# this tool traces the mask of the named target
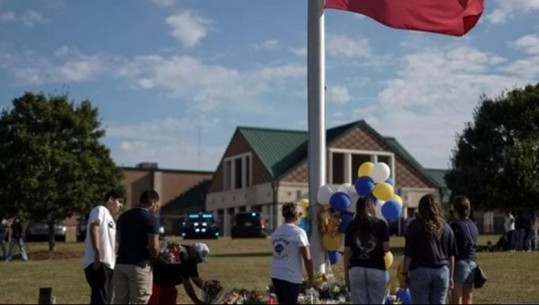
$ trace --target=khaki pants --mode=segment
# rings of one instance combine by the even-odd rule
[[[115,267],[112,281],[113,291],[111,304],[147,304],[151,296],[152,292],[153,277],[151,266],[141,267],[134,265],[117,264]]]

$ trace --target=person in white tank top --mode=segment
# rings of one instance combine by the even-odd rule
[[[112,275],[116,260],[116,227],[115,218],[119,213],[123,204],[123,196],[115,190],[111,190],[104,196],[104,205],[100,205],[93,208],[90,213],[87,221],[87,225],[83,263],[84,273],[91,290],[90,304],[108,304],[110,300],[111,284]]]

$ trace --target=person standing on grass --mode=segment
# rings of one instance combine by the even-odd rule
[[[345,233],[345,244],[343,261],[345,274],[345,279],[351,293],[351,302],[354,304],[384,304],[384,300],[386,295],[386,269],[384,257],[389,250],[389,232],[387,223],[383,220],[376,217],[376,212],[373,202],[367,197],[359,197],[356,203],[356,213],[354,219],[348,226]]]
[[[428,194],[420,198],[418,209],[418,218],[411,223],[405,237],[404,264],[401,274],[401,288],[406,289],[409,285],[412,304],[445,304],[449,289],[453,288],[454,257],[457,253],[455,237],[452,230],[443,218],[440,204],[434,195]]]
[[[115,218],[119,213],[123,204],[123,197],[118,191],[110,190],[104,197],[104,205],[100,205],[93,208],[89,214],[88,223],[85,241],[85,246],[83,262],[84,273],[91,290],[90,304],[108,304],[110,300],[112,277],[116,259],[116,229]]]
[[[6,219],[2,219],[0,223],[0,245],[2,252],[2,258],[4,261],[7,257],[6,248],[6,244],[9,240],[9,229],[8,222]]]
[[[273,255],[271,266],[271,273],[272,281],[279,304],[297,304],[302,280],[302,266],[301,261],[303,261],[308,276],[307,285],[307,289],[313,286],[313,268],[311,256],[309,248],[309,241],[305,231],[298,226],[299,221],[302,215],[301,207],[297,203],[291,202],[283,204],[282,212],[285,222],[278,227],[271,236]]]
[[[512,210],[507,210],[504,219],[504,226],[505,234],[504,239],[505,241],[503,250],[508,251],[506,250],[513,251],[515,249],[513,240],[514,240],[513,236],[515,231],[515,219],[511,211]]]
[[[159,254],[159,221],[153,214],[159,207],[159,194],[153,190],[147,190],[140,195],[139,204],[124,213],[118,218],[117,225],[117,241],[119,245],[115,269],[113,275],[113,285],[112,304],[147,304],[152,293],[153,274],[152,273],[152,264]]]
[[[24,239],[23,241],[24,233],[24,221],[18,216],[14,218],[10,227],[10,236],[9,249],[7,254],[6,261],[11,261],[15,244],[19,245],[18,246],[22,261],[27,261],[28,259],[24,246]]]
[[[454,233],[457,245],[457,254],[455,258],[454,283],[454,288],[451,292],[451,304],[472,304],[472,297],[474,277],[474,271],[477,266],[476,257],[476,246],[479,235],[479,231],[476,224],[469,218],[471,207],[469,199],[463,196],[459,196],[454,199],[452,209],[454,210],[456,218],[450,225]]]

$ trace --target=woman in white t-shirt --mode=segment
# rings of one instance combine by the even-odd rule
[[[313,269],[308,238],[305,231],[297,225],[302,215],[301,207],[295,203],[285,203],[282,208],[282,212],[285,222],[276,229],[272,235],[272,249],[273,255],[271,267],[271,272],[272,282],[279,304],[297,304],[302,280],[302,266],[301,261],[303,261],[308,277],[307,286],[312,288],[313,280]]]

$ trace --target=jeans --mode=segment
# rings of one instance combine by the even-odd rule
[[[18,245],[20,254],[23,261],[27,261],[28,259],[27,255],[24,248],[24,243],[22,237],[18,237],[20,238],[13,238],[11,239],[9,249],[7,254],[6,261],[10,261],[12,259],[13,253],[13,249],[16,243]]]
[[[85,276],[88,283],[91,289],[91,295],[90,304],[109,304],[111,299],[112,287],[111,283],[112,281],[113,270],[107,267],[103,263],[98,270],[93,270],[93,263],[84,269]]]
[[[350,281],[351,303],[356,304],[384,304],[384,300],[386,295],[386,271],[378,269],[359,267],[352,267],[348,272]]]
[[[279,304],[298,304],[298,297],[300,290],[301,284],[294,283],[274,278],[272,278],[272,281],[274,288]]]
[[[462,286],[466,284],[473,284],[474,278],[474,272],[477,265],[476,261],[470,260],[459,260],[455,262],[454,275],[454,284],[457,285]]]
[[[445,304],[446,299],[449,287],[449,268],[446,266],[439,268],[426,268],[422,267],[411,270],[410,275],[410,288],[411,300],[413,304]]]

